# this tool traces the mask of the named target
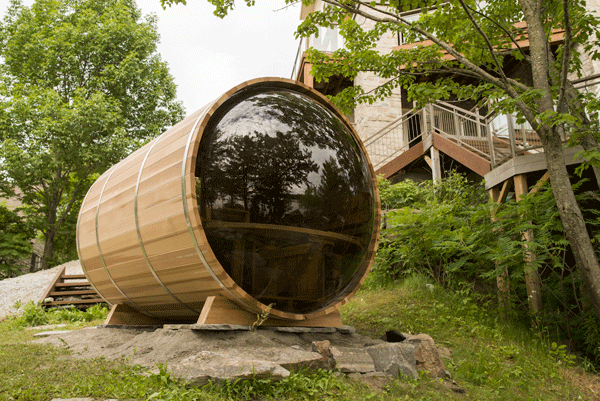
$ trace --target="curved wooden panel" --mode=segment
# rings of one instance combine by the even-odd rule
[[[371,266],[377,245],[380,221],[380,205],[375,176],[363,145],[347,120],[325,97],[308,87],[289,80],[265,78],[246,82],[230,90],[212,103],[194,113],[108,170],[92,185],[81,207],[77,229],[77,246],[84,273],[100,295],[110,303],[126,304],[154,318],[175,321],[191,321],[196,320],[207,297],[221,295],[254,313],[269,309],[271,317],[299,321],[325,315],[335,310],[352,296],[364,280]],[[198,171],[211,168],[209,162],[200,155],[205,131],[213,133],[216,122],[252,93],[257,93],[254,103],[259,104],[263,91],[288,91],[293,102],[297,93],[311,108],[312,102],[340,121],[355,142],[358,157],[365,161],[374,212],[364,216],[347,214],[336,223],[336,230],[311,227],[303,228],[299,222],[293,228],[280,224],[249,221],[253,212],[238,205],[231,209],[222,203],[210,203],[210,212],[201,211],[199,204],[206,205],[208,201],[199,199],[199,190],[208,191],[207,182],[198,177]],[[260,277],[249,276],[248,269],[253,269],[256,263],[268,271],[282,273],[297,272],[301,294],[284,301],[279,294],[290,284],[268,282],[256,291],[248,281],[260,281]],[[334,282],[335,268],[330,266],[341,264],[339,253],[358,248],[364,248],[351,277],[344,277],[342,285],[336,280],[336,290],[327,291],[327,282]],[[314,163],[307,168],[303,177],[304,192],[289,195],[291,204],[303,204],[310,194],[318,190],[317,174],[323,175],[325,168]],[[323,146],[312,132],[303,149],[304,155],[312,154],[324,166]],[[301,236],[303,242],[276,249],[268,244],[293,235]],[[355,235],[366,222],[372,226],[366,242]],[[309,277],[312,271],[325,277],[315,286]],[[225,242],[207,235],[207,229],[220,235],[225,231]],[[231,217],[213,218],[219,213],[224,216],[228,213],[245,221],[227,221]],[[260,137],[267,140],[284,135],[278,132]],[[310,307],[298,312],[305,299],[311,299]],[[262,301],[273,298],[277,306],[270,308]],[[329,252],[328,257],[313,257],[311,253]],[[222,254],[223,248],[234,248],[225,258]],[[237,240],[229,240],[230,232],[237,232]],[[321,177],[320,186],[324,187],[326,179]],[[352,202],[361,203],[357,194]],[[292,220],[293,212],[284,216]],[[296,265],[306,270],[305,275]],[[232,194],[230,203],[235,204]]]

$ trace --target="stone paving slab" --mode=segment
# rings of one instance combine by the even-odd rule
[[[73,330],[55,330],[53,331],[46,331],[34,334],[33,337],[39,338],[42,337],[46,337],[54,335],[56,335],[69,333]]]

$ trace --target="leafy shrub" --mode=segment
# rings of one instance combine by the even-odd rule
[[[108,311],[106,306],[102,304],[97,304],[90,307],[83,311],[72,306],[60,309],[44,309],[40,303],[36,303],[29,301],[24,308],[23,314],[16,320],[20,326],[37,326],[51,323],[53,324],[69,322],[68,323],[90,322],[94,320],[106,318]]]
[[[600,330],[596,317],[582,288],[583,284],[563,229],[550,186],[545,183],[536,194],[526,196],[517,203],[512,195],[502,206],[489,203],[483,184],[470,184],[464,176],[453,173],[437,184],[427,182],[416,184],[410,182],[392,185],[381,180],[383,205],[404,205],[399,210],[388,211],[380,245],[369,283],[378,283],[418,274],[425,274],[441,285],[457,288],[471,287],[478,299],[496,303],[496,279],[507,271],[510,288],[510,318],[530,323],[527,292],[524,272],[536,270],[541,277],[543,309],[534,319],[537,329],[600,363]],[[593,233],[595,246],[600,245],[600,213],[597,206],[597,195],[579,190],[584,182],[580,181],[574,186],[588,226]],[[529,231],[534,235],[528,242],[522,234]]]
[[[19,319],[19,323],[23,326],[35,326],[47,324],[51,318],[49,316],[43,308],[40,303],[34,303],[33,301],[29,301],[25,306],[22,316]]]
[[[5,205],[0,205],[0,222],[2,222],[2,230],[0,230],[0,279],[14,275],[18,275],[20,272],[19,263],[30,256],[32,252],[32,246],[30,241],[34,236],[32,228],[28,227],[15,211],[8,209]]]

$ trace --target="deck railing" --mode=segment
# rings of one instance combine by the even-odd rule
[[[500,115],[496,114],[483,116],[475,112],[463,109],[446,102],[439,101],[419,109],[410,110],[397,119],[363,141],[375,169],[382,167],[423,139],[423,134],[434,132],[449,139],[482,157],[489,160],[491,169],[516,156],[541,151],[541,143],[537,135],[528,123],[518,123],[516,118],[509,114]]]

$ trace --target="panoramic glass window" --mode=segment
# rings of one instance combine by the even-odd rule
[[[363,261],[370,241],[374,222],[374,197],[371,174],[366,159],[345,124],[322,105],[306,96],[290,90],[263,87],[257,90],[238,92],[219,108],[204,131],[199,149],[196,168],[196,185],[198,204],[204,229],[210,245],[220,263],[235,282],[256,299],[280,311],[298,313],[305,313],[317,310],[334,300],[347,286]]]

